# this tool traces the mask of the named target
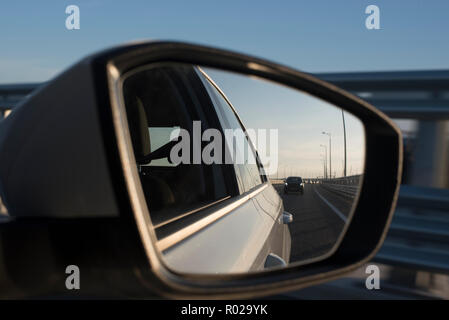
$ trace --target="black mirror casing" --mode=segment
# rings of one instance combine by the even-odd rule
[[[114,283],[115,293],[127,296],[145,297],[154,294],[168,297],[195,298],[246,298],[277,293],[300,288],[339,277],[368,261],[380,249],[392,217],[399,189],[402,166],[402,138],[399,130],[385,115],[364,101],[332,85],[307,74],[260,59],[218,49],[182,43],[166,42],[133,44],[104,51],[84,59],[31,96],[0,125],[0,194],[9,211],[12,222],[0,227],[2,243],[11,243],[13,227],[16,241],[20,226],[37,221],[47,235],[45,242],[50,255],[58,259],[43,263],[50,277],[71,260],[85,267],[94,279],[99,270],[103,271],[102,283]],[[155,245],[155,237],[147,207],[136,174],[135,162],[121,94],[121,77],[135,68],[157,62],[177,62],[216,68],[264,78],[308,93],[340,107],[358,117],[364,123],[366,142],[365,172],[357,205],[351,222],[338,248],[326,259],[306,265],[256,274],[211,276],[183,275],[169,270],[162,262]],[[104,260],[93,263],[82,250],[83,245],[101,254]],[[88,287],[82,292],[86,295],[100,295],[109,291],[98,285]],[[11,270],[13,265],[26,261],[26,257],[11,253],[10,265],[4,268]],[[53,243],[65,241],[72,251],[71,256]],[[40,287],[43,291],[44,285],[36,280],[33,288]],[[124,255],[130,259],[113,264]],[[83,240],[73,239],[80,232]],[[67,178],[67,166],[72,170]],[[27,246],[37,245],[30,240]],[[55,96],[65,98],[56,101]]]

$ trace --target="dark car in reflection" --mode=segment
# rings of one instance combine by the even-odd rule
[[[290,192],[296,192],[302,194],[300,195],[304,194],[304,185],[303,181],[301,177],[296,177],[292,176],[287,178],[284,184],[284,194],[288,194]]]

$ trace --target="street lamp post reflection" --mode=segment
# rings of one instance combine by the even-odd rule
[[[329,136],[329,176],[332,180],[332,166],[331,149],[331,134],[330,132],[326,132],[324,131],[321,133]]]
[[[327,146],[326,146],[322,144],[319,145],[325,149],[324,164],[325,171],[324,178],[327,178],[328,177],[327,170]]]
[[[323,162],[323,179],[326,179],[327,177],[326,161],[326,159],[324,155],[322,154],[320,154],[321,158],[320,160]]]

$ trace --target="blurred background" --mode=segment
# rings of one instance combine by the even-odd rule
[[[138,1],[121,3],[94,0],[80,1],[1,2],[0,10],[0,118],[4,117],[35,89],[84,56],[99,50],[126,42],[143,39],[179,40],[220,47],[266,58],[316,75],[365,99],[394,119],[404,134],[404,171],[398,206],[385,244],[371,263],[381,267],[380,290],[367,290],[365,286],[365,267],[343,279],[284,295],[279,298],[344,299],[449,298],[449,59],[449,42],[447,41],[449,2],[442,0],[425,1],[411,0],[406,2],[379,0],[374,1],[348,0],[343,2],[331,1],[227,1],[223,2],[201,1]],[[76,4],[80,10],[80,30],[65,29],[66,5]],[[376,4],[380,11],[380,29],[367,29],[365,25],[367,5]]]

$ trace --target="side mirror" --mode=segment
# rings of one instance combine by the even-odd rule
[[[219,49],[175,42],[150,42],[119,47],[85,58],[35,93],[0,123],[0,196],[8,211],[10,222],[1,226],[0,233],[4,260],[13,276],[19,278],[31,258],[22,253],[45,249],[47,257],[40,262],[41,276],[29,282],[14,284],[24,292],[46,294],[67,293],[58,272],[65,265],[78,264],[89,284],[80,289],[87,295],[110,295],[110,283],[117,293],[140,297],[152,296],[210,298],[249,298],[301,288],[339,277],[368,261],[379,249],[385,237],[395,207],[401,175],[402,141],[400,132],[390,119],[368,103],[332,85],[307,74],[264,60]],[[244,124],[263,119],[279,130],[280,142],[291,142],[278,156],[274,170],[265,162],[263,149]],[[308,247],[302,236],[312,230],[303,218],[307,209],[311,218],[331,216],[339,227],[319,236],[327,241],[325,249]],[[237,128],[242,130],[240,147],[220,134]],[[23,249],[12,252],[7,245]],[[38,237],[29,237],[30,228]],[[230,163],[226,156],[231,151]]]

